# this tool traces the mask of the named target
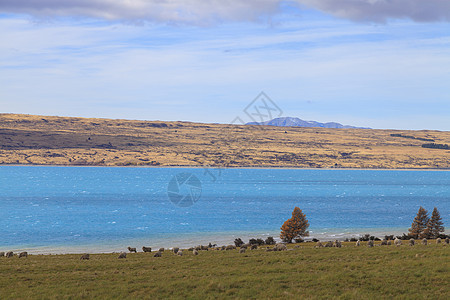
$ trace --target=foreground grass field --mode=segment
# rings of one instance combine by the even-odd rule
[[[314,243],[303,243],[299,249],[279,252],[267,252],[261,249],[239,254],[238,250],[228,251],[201,251],[198,257],[185,250],[182,257],[176,256],[166,250],[161,258],[155,258],[149,253],[128,254],[128,258],[124,260],[117,259],[118,254],[105,254],[91,255],[90,261],[79,261],[80,255],[66,255],[30,256],[25,259],[0,257],[0,299],[90,299],[94,298],[107,299],[113,298],[122,299],[150,298],[155,299],[180,298],[195,299],[248,298],[267,299],[271,298],[322,299],[365,299],[386,298],[413,299],[450,299],[450,247],[437,244],[430,245],[402,246],[353,247],[354,243],[344,243],[344,248],[313,248]]]

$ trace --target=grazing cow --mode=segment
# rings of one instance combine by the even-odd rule
[[[132,252],[137,253],[137,252],[136,248],[134,248],[128,247],[129,252],[131,253]]]
[[[342,246],[341,242],[337,240],[336,239],[333,246],[339,248],[343,247]]]
[[[151,252],[152,248],[150,247],[144,247],[146,246],[142,247],[143,252]]]
[[[436,240],[436,244],[441,244],[442,241],[441,238],[437,238]],[[0,256],[1,256],[1,255],[0,254]]]
[[[227,245],[229,246],[226,246],[225,250],[232,250],[236,249],[236,246],[232,245]]]
[[[18,257],[20,258],[25,257],[27,258],[28,257],[28,253],[26,252],[21,252]]]
[[[424,245],[428,245],[426,244],[428,243],[426,238],[425,237],[422,241],[423,246]]]
[[[374,247],[374,244],[373,240],[370,240],[367,242],[367,246],[371,248],[372,247]]]
[[[176,248],[173,248],[173,253],[176,254],[178,253],[180,249],[178,247],[174,247]]]
[[[276,244],[276,251],[286,251],[287,249],[286,245],[284,244]]]
[[[183,254],[183,251],[179,250],[181,251],[177,251],[177,255],[180,256],[184,255]]]
[[[160,248],[159,251],[160,252],[164,252],[165,249],[164,248]]]
[[[127,253],[125,252],[124,252],[120,253],[120,255],[118,257],[118,259],[126,259],[127,257]]]
[[[239,251],[239,253],[245,253],[246,249],[247,248],[241,248]]]
[[[193,255],[198,255],[199,253],[195,248],[193,251]]]
[[[14,256],[14,253],[12,251],[8,251],[10,252],[7,252],[5,256],[8,258],[10,258]]]
[[[333,245],[334,244],[330,241],[329,240],[325,246],[326,247],[332,247]]]
[[[361,241],[357,240],[355,246],[358,247],[360,246],[360,242]]]
[[[90,255],[89,254],[85,254],[81,256],[80,259],[81,260],[89,260],[90,259]]]
[[[402,245],[402,241],[400,239],[396,238],[394,241],[394,244],[397,246],[401,246]]]
[[[246,248],[251,247],[251,245],[247,243],[248,244],[244,244],[239,247],[242,249],[248,249]]]
[[[414,238],[411,238],[409,242],[409,246],[414,246],[415,245],[415,241]]]
[[[5,252],[0,252],[0,257],[4,257],[5,256]]]
[[[251,250],[256,250],[258,247],[258,245],[254,244],[255,245],[251,245]]]
[[[162,252],[159,251],[155,253],[154,256],[155,257],[162,257]]]

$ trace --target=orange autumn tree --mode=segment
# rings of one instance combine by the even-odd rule
[[[305,214],[303,214],[301,209],[296,206],[292,213],[292,217],[284,222],[281,228],[280,238],[285,242],[290,243],[296,238],[305,236],[309,236],[309,232],[307,231],[309,224]]]

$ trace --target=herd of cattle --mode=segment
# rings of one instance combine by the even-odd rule
[[[233,245],[218,247],[204,246],[199,246],[187,249],[187,251],[192,252],[194,256],[199,254],[199,251],[218,250],[235,250],[238,248]],[[314,248],[331,247],[342,248],[342,243],[337,240],[333,242],[330,241],[325,244],[319,241]],[[288,250],[285,244],[280,243],[272,247],[267,247],[265,251],[284,251]],[[388,245],[392,245],[392,243],[397,246],[402,246],[402,240],[396,238],[394,241],[388,240],[382,240],[379,246]],[[239,253],[245,253],[246,249],[254,250],[258,249],[258,245],[245,244],[239,247]],[[0,257],[12,258],[15,254],[11,251],[7,252],[0,252]],[[177,247],[176,247],[171,250],[176,256],[183,256],[183,250]],[[436,244],[442,244],[446,245],[450,244],[450,239],[446,238],[442,242],[441,238],[436,239]],[[155,257],[161,257],[166,248],[160,248],[152,255]],[[145,253],[151,253],[153,248],[143,246],[141,250]],[[80,258],[80,260],[90,260],[90,254],[83,254]],[[28,257],[28,252],[20,252],[18,255],[19,258],[24,258]],[[120,259],[127,259],[127,252],[121,252],[118,257]],[[375,245],[373,239],[366,242],[368,247],[374,247]],[[128,251],[131,253],[136,253],[138,252],[136,248],[128,247]],[[409,246],[414,246],[416,243],[414,239],[409,239]],[[421,241],[422,245],[428,245],[428,240],[423,238]],[[361,246],[361,242],[358,240],[354,246]],[[298,245],[293,248],[298,248]]]

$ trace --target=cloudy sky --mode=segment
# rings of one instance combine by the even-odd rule
[[[333,121],[354,125],[381,128],[450,130],[450,0],[298,0],[288,1],[266,0],[49,0],[0,0],[0,112],[69,116],[100,117],[157,120],[179,120],[227,123],[238,117],[247,122],[244,109],[262,90],[283,110],[283,115],[324,122]]]

